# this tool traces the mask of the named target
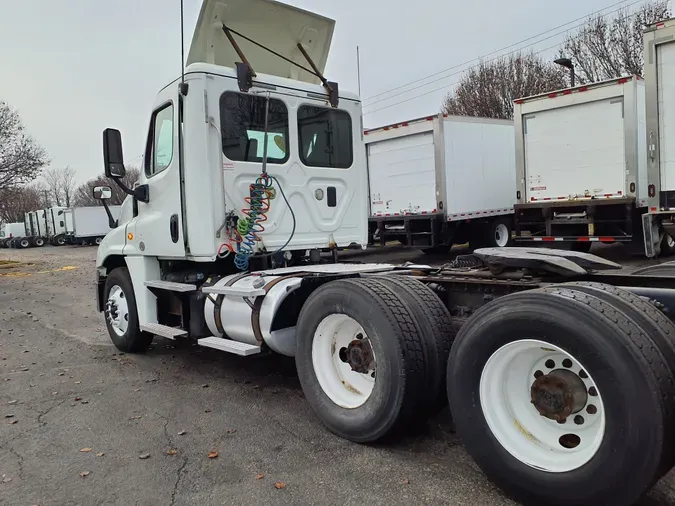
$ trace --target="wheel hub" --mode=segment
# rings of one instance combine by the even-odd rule
[[[568,370],[558,369],[536,379],[532,384],[530,393],[531,402],[541,415],[552,420],[565,421],[569,416],[582,410],[587,403],[588,395],[584,382],[578,375]]]
[[[374,355],[370,343],[365,339],[361,338],[351,341],[347,347],[343,347],[340,351],[340,359],[344,362],[350,365],[351,369],[355,372],[363,374],[369,373],[374,367]]]

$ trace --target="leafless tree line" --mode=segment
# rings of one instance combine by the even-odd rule
[[[592,16],[577,32],[567,35],[558,53],[558,57],[571,58],[580,84],[604,80],[631,74],[642,75],[644,63],[643,56],[643,31],[646,26],[670,17],[669,0],[653,0],[643,4],[635,10],[623,9],[610,18],[603,15]],[[446,114],[492,118],[511,119],[513,115],[513,100],[569,86],[567,71],[533,53],[516,54],[483,62],[465,72],[456,88],[444,98],[442,109]]]

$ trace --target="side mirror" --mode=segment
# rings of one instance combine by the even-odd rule
[[[123,154],[121,136],[119,130],[113,129],[106,129],[103,133],[103,144],[104,166],[104,171],[106,176],[112,178],[121,178],[125,176],[126,172],[124,166]]]
[[[97,186],[93,188],[93,195],[94,199],[99,200],[109,200],[112,196],[112,191],[110,187],[106,186]]]

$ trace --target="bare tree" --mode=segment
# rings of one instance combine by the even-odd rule
[[[42,208],[42,198],[39,190],[34,186],[15,186],[17,187],[7,188],[0,190],[0,221],[11,222],[24,222],[24,213]]]
[[[110,186],[112,191],[112,198],[107,201],[109,205],[119,205],[123,202],[127,195],[114,183],[104,175],[100,175],[79,186],[75,191],[73,201],[75,206],[91,206],[102,205],[102,202],[93,198],[93,188],[96,186]],[[121,180],[125,185],[131,188],[140,179],[140,169],[133,167],[127,168],[125,177]]]
[[[34,180],[42,169],[48,162],[47,154],[26,132],[18,113],[6,103],[0,100],[0,190],[2,190]]]
[[[552,64],[545,62],[534,54],[516,54],[503,58],[481,63],[464,74],[459,84],[445,99],[442,108],[444,114],[503,119],[513,119],[513,99],[543,93],[551,90],[564,88],[566,84],[566,77],[563,70]]]
[[[642,5],[634,11],[623,9],[610,19],[597,15],[589,18],[579,31],[568,35],[558,55],[573,59],[580,84],[605,80],[626,75],[642,75],[644,66],[643,51],[643,31],[645,26],[670,17],[669,0],[653,0]]]
[[[44,182],[48,191],[50,203],[56,206],[61,206],[70,207],[76,189],[75,172],[70,166],[58,168],[51,168],[45,171],[43,175]]]

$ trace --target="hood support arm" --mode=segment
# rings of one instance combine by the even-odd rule
[[[238,83],[241,91],[246,93],[252,86],[252,79],[257,76],[240,47],[237,43],[232,34],[234,34],[255,45],[265,50],[291,64],[319,78],[327,92],[329,101],[332,107],[337,107],[339,103],[339,90],[338,83],[328,81],[318,69],[309,55],[301,44],[297,42],[297,47],[312,68],[311,69],[299,64],[271,49],[228,27],[223,22],[222,27],[223,31],[242,61],[236,63]]]

